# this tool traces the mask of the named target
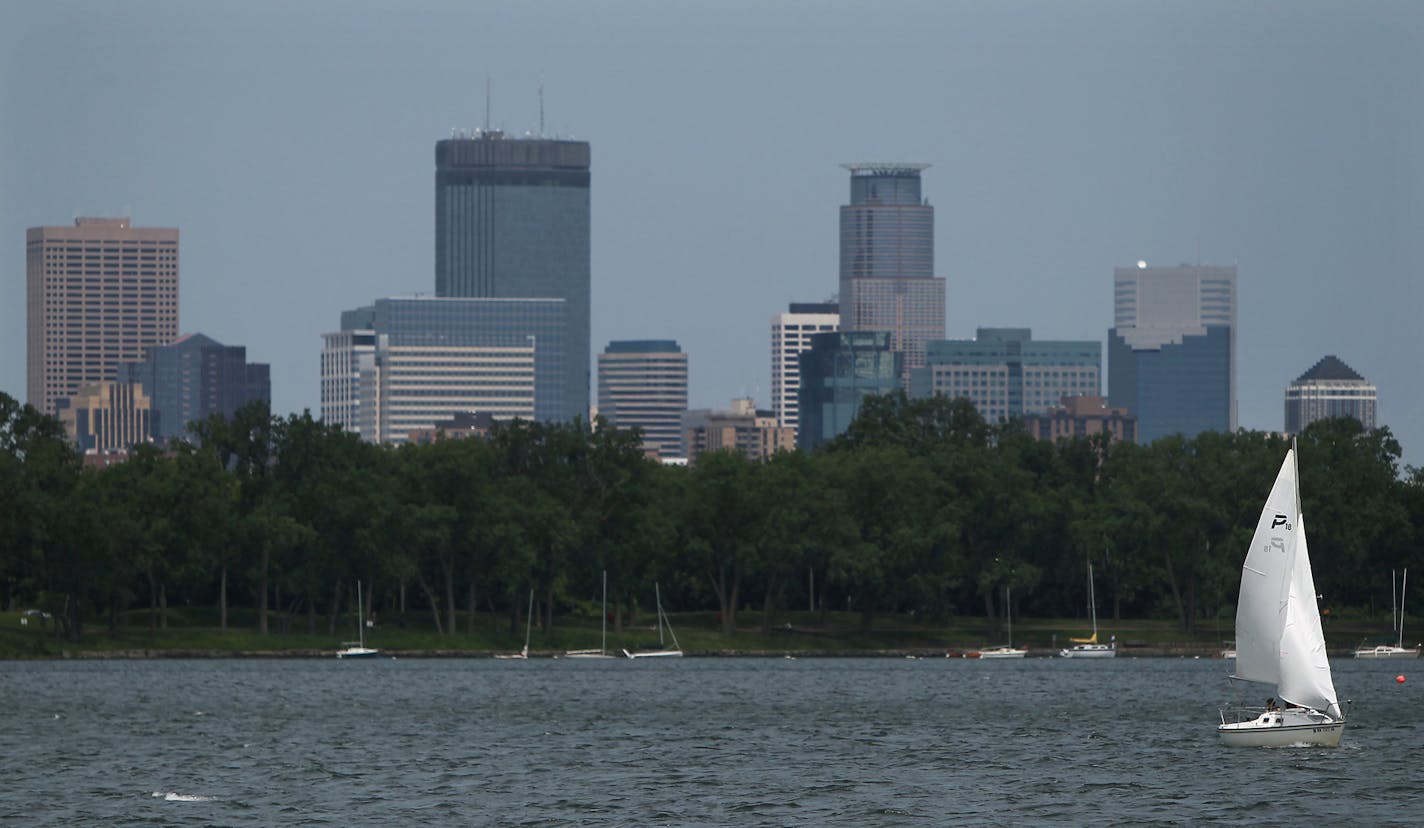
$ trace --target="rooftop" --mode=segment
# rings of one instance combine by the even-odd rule
[[[1343,380],[1364,381],[1364,378],[1335,356],[1327,355],[1316,363],[1313,367],[1298,378],[1296,382],[1301,383],[1313,380]]]

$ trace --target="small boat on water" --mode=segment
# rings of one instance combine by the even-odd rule
[[[1070,638],[1071,647],[1060,650],[1059,657],[1072,658],[1112,658],[1116,656],[1115,636],[1111,637],[1110,643],[1104,644],[1098,642],[1098,632],[1096,620],[1096,608],[1093,573],[1090,562],[1088,568],[1089,605],[1093,631],[1091,636],[1087,638]]]
[[[607,652],[606,641],[607,612],[606,605],[607,584],[605,570],[602,577],[603,583],[603,593],[601,617],[601,646],[597,649],[585,649],[569,650],[564,653],[564,658],[577,659],[611,659],[616,657]]]
[[[1300,506],[1296,450],[1292,447],[1286,456],[1263,509],[1243,564],[1236,622],[1236,664],[1232,678],[1276,686],[1276,695],[1263,707],[1228,707],[1221,711],[1218,733],[1227,746],[1338,746],[1346,722],[1334,689],[1322,628]]]
[[[659,586],[655,582],[655,596],[659,638],[659,647],[654,650],[645,650],[630,652],[627,648],[623,650],[624,655],[630,659],[669,657],[682,657],[683,653],[670,624],[667,620],[661,604]],[[673,646],[669,649],[666,645],[663,632],[665,623],[668,634],[672,637]]]
[[[1402,630],[1404,614],[1405,583],[1407,585],[1407,567],[1397,591],[1394,584],[1394,576],[1392,571],[1392,606],[1393,624],[1397,634],[1396,644],[1382,644],[1374,646],[1367,646],[1363,644],[1352,652],[1356,659],[1410,659],[1419,658],[1420,646],[1409,648],[1404,647]]]
[[[1005,593],[1006,635],[1007,644],[981,649],[976,656],[981,659],[1021,659],[1025,657],[1027,652],[1026,648],[1015,648],[1012,644],[1012,607],[1010,597],[1010,590],[1006,586]]]
[[[351,659],[374,658],[379,656],[379,650],[366,647],[364,643],[364,633],[365,625],[363,615],[364,606],[362,597],[361,584],[358,579],[357,586],[358,599],[357,603],[358,613],[358,642],[343,642],[342,648],[337,651],[336,655],[338,659]]]

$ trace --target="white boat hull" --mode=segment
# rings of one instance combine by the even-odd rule
[[[667,650],[636,652],[631,652],[625,649],[623,652],[626,657],[630,659],[651,658],[682,657],[683,653],[679,650]]]
[[[1116,649],[1110,645],[1096,644],[1086,644],[1060,650],[1060,657],[1069,658],[1112,658],[1116,656]]]
[[[1234,747],[1276,747],[1313,746],[1334,747],[1339,745],[1345,724],[1344,720],[1336,720],[1314,710],[1266,713],[1252,720],[1222,724],[1217,728],[1224,745]]]
[[[1406,648],[1385,645],[1372,648],[1362,648],[1354,651],[1354,657],[1358,659],[1415,659],[1419,657],[1420,648]]]
[[[338,651],[336,654],[339,659],[375,658],[379,656],[379,650],[360,646],[354,646]]]
[[[1026,655],[1026,649],[1020,649],[1006,646],[981,650],[978,654],[979,659],[1023,659]]]

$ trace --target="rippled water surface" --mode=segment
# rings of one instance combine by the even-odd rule
[[[954,659],[701,659],[626,661],[377,660],[0,662],[0,823],[27,825],[611,825],[1418,824],[1424,809],[1417,758],[1424,733],[1418,675],[1394,682],[1421,662],[1333,662],[1337,688],[1356,705],[1340,749],[1227,749],[1216,742],[1217,705],[1243,693],[1226,685],[1227,661],[1168,659],[979,661]]]

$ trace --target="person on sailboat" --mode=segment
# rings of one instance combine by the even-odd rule
[[[1267,699],[1265,709],[1268,711],[1274,711],[1279,709],[1273,697]]]

